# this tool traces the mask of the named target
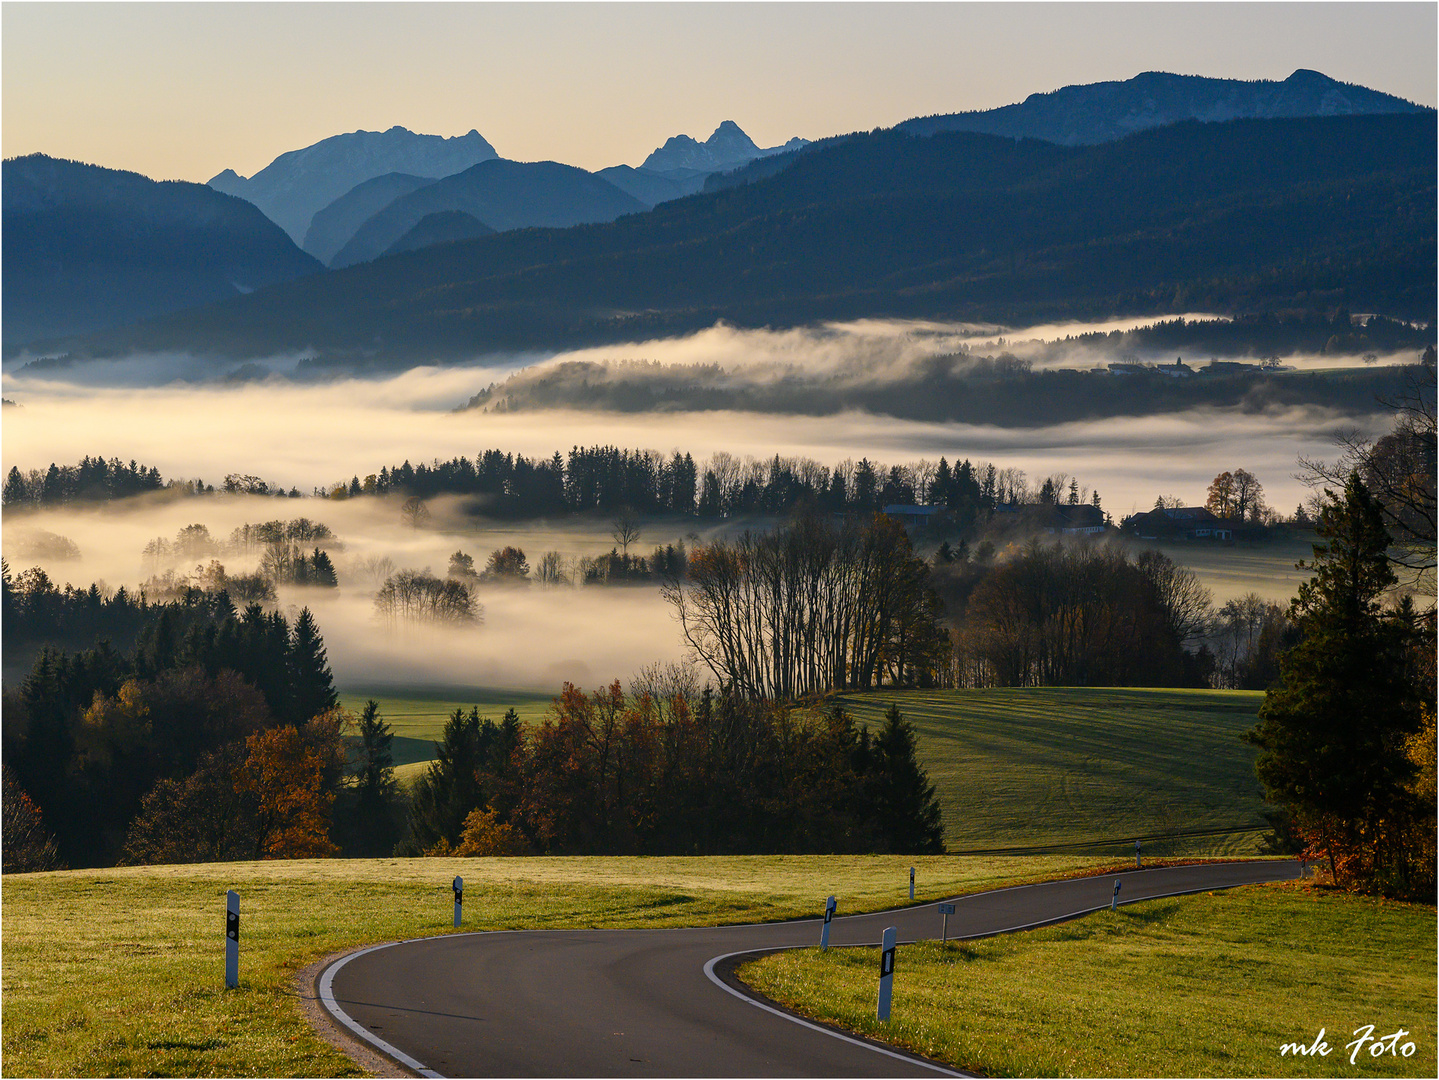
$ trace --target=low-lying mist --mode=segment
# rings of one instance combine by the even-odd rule
[[[1286,514],[1310,494],[1294,477],[1297,457],[1333,457],[1332,440],[1343,429],[1383,432],[1390,422],[1376,406],[1344,409],[1312,405],[1180,408],[1154,415],[1059,423],[1042,408],[1024,425],[904,419],[851,407],[828,416],[730,410],[602,412],[591,407],[457,411],[477,389],[537,361],[541,372],[570,364],[629,359],[737,370],[760,393],[768,380],[814,377],[893,385],[960,346],[1053,349],[1059,336],[1127,328],[1131,321],[1008,332],[1004,328],[869,322],[790,331],[741,331],[721,326],[681,339],[545,357],[493,357],[471,367],[420,368],[387,377],[293,380],[294,357],[230,381],[202,381],[207,361],[175,356],[7,373],[2,432],[3,469],[42,469],[96,455],[157,467],[166,479],[201,479],[218,487],[228,473],[248,474],[305,494],[394,466],[498,450],[539,458],[590,444],[691,453],[701,468],[711,455],[806,457],[828,466],[862,458],[887,466],[943,457],[1022,470],[1035,480],[1062,471],[1098,494],[1114,519],[1152,506],[1159,495],[1202,505],[1209,482],[1221,471],[1244,468],[1261,480],[1268,503]],[[373,560],[444,575],[451,553],[462,549],[482,567],[490,551],[509,545],[524,548],[533,568],[548,549],[571,557],[601,554],[612,546],[605,522],[497,523],[478,518],[458,501],[432,500],[430,529],[405,526],[395,500],[369,498],[345,501],[216,496],[199,499],[155,497],[93,507],[5,515],[3,545],[14,572],[39,564],[59,584],[137,587],[153,572],[193,573],[201,559],[174,557],[166,567],[142,563],[146,543],[200,523],[220,542],[238,525],[303,516],[330,526],[343,546],[332,549],[340,592],[281,589],[280,604],[315,607],[340,681],[476,684],[552,689],[564,678],[592,683],[682,654],[678,630],[654,587],[482,589],[483,627],[391,635],[372,618]],[[645,526],[640,552],[706,529],[692,521]],[[259,554],[216,553],[231,575],[254,570]]]

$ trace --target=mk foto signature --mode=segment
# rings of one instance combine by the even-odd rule
[[[1400,1041],[1411,1033],[1401,1028],[1387,1035],[1374,1036],[1375,1025],[1370,1024],[1355,1029],[1353,1041],[1345,1044],[1345,1049],[1350,1051],[1349,1058],[1350,1064],[1356,1064],[1359,1053],[1367,1047],[1371,1057],[1380,1057],[1386,1054],[1397,1057],[1409,1058],[1415,1053],[1416,1047],[1412,1041]],[[1322,1027],[1313,1042],[1307,1046],[1299,1043],[1285,1043],[1279,1049],[1279,1055],[1310,1056],[1326,1057],[1334,1050],[1325,1040],[1326,1030]]]

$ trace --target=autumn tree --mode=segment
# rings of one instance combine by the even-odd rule
[[[1230,518],[1234,516],[1236,503],[1234,473],[1225,471],[1216,476],[1209,486],[1205,507],[1218,518]]]
[[[0,798],[0,809],[3,813],[3,833],[0,837],[0,852],[3,856],[3,873],[52,870],[66,868],[59,856],[53,837],[44,826],[40,810],[22,789],[8,768],[3,768],[3,794]]]
[[[325,762],[295,726],[286,725],[250,736],[246,741],[246,758],[236,771],[234,785],[237,792],[252,795],[256,801],[256,833],[252,857],[259,859],[325,857],[338,853],[329,836],[335,792],[324,783]]]

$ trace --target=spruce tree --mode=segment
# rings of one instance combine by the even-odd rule
[[[436,759],[414,787],[410,818],[410,837],[401,847],[400,854],[420,854],[436,845],[442,839],[453,845],[457,843],[465,817],[484,802],[477,775],[482,757],[480,741],[481,722],[476,708],[472,708],[468,714],[458,707],[446,722],[440,742],[435,745]]]
[[[378,703],[372,699],[366,702],[358,723],[359,742],[354,789],[354,817],[342,823],[347,842],[344,847],[362,856],[377,856],[390,853],[398,839],[398,787],[394,774],[393,743],[394,735],[388,723],[380,716]]]
[[[868,755],[870,762],[870,790],[879,834],[886,849],[893,853],[913,854],[942,853],[944,849],[940,807],[935,788],[919,764],[915,753],[916,738],[912,727],[893,703],[886,712],[884,724],[874,738]]]
[[[1382,597],[1396,581],[1385,553],[1391,544],[1378,505],[1353,472],[1340,499],[1332,498],[1319,517],[1313,563],[1299,565],[1315,575],[1301,586],[1289,612],[1302,637],[1280,660],[1280,683],[1267,692],[1256,727],[1244,737],[1262,750],[1255,767],[1269,801],[1288,811],[1313,848],[1327,858],[1337,884],[1401,892],[1412,868],[1405,867],[1397,837],[1414,810],[1407,786],[1415,770],[1405,751],[1405,739],[1420,727],[1420,703],[1411,669],[1412,621],[1406,608],[1385,609]]]
[[[336,707],[338,699],[323,642],[314,619],[308,608],[303,608],[289,637],[288,665],[290,672],[289,714],[292,721],[298,724]]]

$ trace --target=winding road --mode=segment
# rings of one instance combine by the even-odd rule
[[[499,931],[459,934],[381,945],[348,954],[323,968],[317,979],[319,996],[333,1022],[420,1076],[495,1076],[927,1076],[956,1074],[934,1063],[804,1020],[751,997],[733,975],[733,967],[744,954],[818,944],[821,919],[696,929]],[[1198,864],[1000,889],[955,899],[949,937],[979,937],[1061,921],[1109,906],[1115,880],[1121,881],[1120,903],[1298,877],[1295,861]],[[831,925],[831,945],[878,945],[884,927],[897,926],[901,943],[940,937],[941,918],[934,903],[836,919]],[[895,978],[903,978],[903,951],[899,953]]]

